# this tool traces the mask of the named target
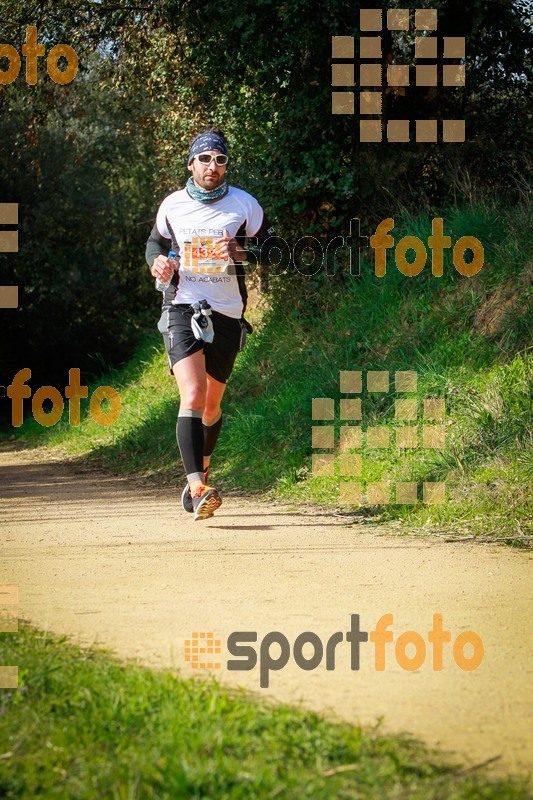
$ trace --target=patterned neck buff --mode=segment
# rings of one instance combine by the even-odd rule
[[[215,189],[209,190],[205,190],[197,186],[196,185],[192,177],[190,177],[187,182],[186,187],[187,192],[191,198],[203,203],[211,203],[223,197],[228,193],[229,187],[225,179],[221,185]]]

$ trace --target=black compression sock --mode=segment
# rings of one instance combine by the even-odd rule
[[[176,435],[179,448],[184,467],[189,483],[195,480],[199,480],[203,482],[203,461],[204,439],[202,420],[202,412],[189,409],[181,409],[180,407],[176,428]]]
[[[222,414],[221,412],[219,418],[213,423],[209,425],[203,423],[204,445],[204,456],[211,456],[215,448],[222,425]]]

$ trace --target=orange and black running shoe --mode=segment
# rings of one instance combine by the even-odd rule
[[[192,498],[194,513],[194,521],[206,519],[212,517],[216,509],[218,509],[222,502],[222,500],[217,490],[213,487],[202,485],[198,487]]]
[[[181,496],[181,500],[182,508],[188,513],[193,513],[194,511],[193,503],[189,485],[187,483],[182,492]],[[204,473],[204,480],[206,483],[208,475],[209,468],[208,466]]]

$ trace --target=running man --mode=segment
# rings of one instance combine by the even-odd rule
[[[221,401],[247,326],[243,317],[246,305],[245,267],[251,252],[257,264],[258,252],[246,246],[248,237],[254,237],[254,245],[260,246],[270,239],[259,255],[268,265],[268,254],[275,244],[274,231],[257,200],[246,192],[227,183],[228,144],[221,129],[213,127],[200,132],[191,141],[187,168],[191,173],[185,188],[174,192],[163,200],[146,247],[146,259],[153,277],[164,283],[171,281],[163,296],[163,312],[158,326],[163,335],[170,368],[176,379],[180,398],[176,436],[188,483],[182,491],[182,506],[198,520],[211,517],[222,501],[218,490],[207,483],[210,462],[222,425]],[[211,308],[210,318],[215,332],[211,344],[196,338],[191,325],[191,304],[206,300]],[[177,253],[180,267],[176,271],[168,256],[171,249]]]

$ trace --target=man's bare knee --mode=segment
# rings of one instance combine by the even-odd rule
[[[204,388],[200,386],[190,386],[190,385],[180,391],[180,407],[204,412],[206,393]]]

